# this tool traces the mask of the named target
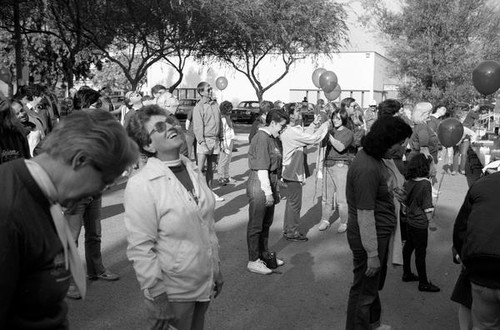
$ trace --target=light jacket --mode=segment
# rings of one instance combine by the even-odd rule
[[[290,181],[303,182],[306,180],[304,163],[304,147],[321,142],[328,132],[328,124],[324,123],[316,132],[313,123],[307,128],[305,129],[300,126],[289,126],[281,133],[280,137],[283,148],[283,167],[282,178]]]
[[[206,100],[206,101],[202,99],[197,103],[193,109],[193,116],[192,120],[193,124],[193,131],[198,143],[204,142],[206,137],[217,138],[222,139],[222,127],[221,116],[218,103],[214,101]]]
[[[214,276],[219,270],[218,240],[216,236],[214,219],[215,199],[204,178],[195,165],[181,155],[181,162],[185,165],[194,186],[194,196],[188,192],[170,169],[160,159],[150,157],[144,168],[129,180],[125,190],[124,203],[128,245],[127,254],[133,265],[142,290],[148,290],[148,294],[154,297],[166,292],[170,301],[208,301],[213,291]]]

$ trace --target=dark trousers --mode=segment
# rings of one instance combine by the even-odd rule
[[[260,258],[263,252],[268,252],[268,246],[269,230],[273,221],[275,206],[267,207],[265,204],[266,200],[265,195],[261,188],[260,182],[256,171],[251,171],[247,185],[247,195],[249,198],[249,219],[247,229],[247,241],[249,257],[249,261],[254,261]],[[276,190],[276,174],[271,175],[271,184],[274,193]]]
[[[349,295],[347,311],[346,330],[370,330],[379,326],[382,309],[378,291],[382,289],[384,285],[387,272],[387,261],[390,236],[384,237],[378,237],[378,251],[381,267],[379,271],[372,277],[367,277],[365,273],[367,269],[367,255],[362,245],[359,234],[354,234],[347,231],[347,237],[349,245],[353,254],[354,276],[353,283],[350,290]]]
[[[417,228],[407,225],[407,238],[403,248],[403,268],[404,274],[411,274],[411,256],[414,250],[415,252],[415,262],[419,278],[419,282],[425,284],[428,282],[426,272],[426,251],[428,240],[428,232],[427,228]]]
[[[101,249],[101,219],[102,197],[100,194],[97,198],[91,199],[90,198],[79,203],[68,219],[71,231],[74,239],[78,244],[78,238],[80,234],[82,223],[85,229],[85,256],[87,267],[87,274],[90,276],[97,276],[105,271],[102,260]]]
[[[284,226],[283,230],[284,234],[289,235],[293,235],[298,233],[298,227],[300,220],[300,215],[302,203],[302,185],[300,182],[284,180],[287,185],[286,192],[286,203],[284,217]]]

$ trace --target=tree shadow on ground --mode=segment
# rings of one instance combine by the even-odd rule
[[[119,203],[119,204],[110,205],[102,207],[101,212],[101,221],[114,216],[120,214],[124,212],[124,207],[123,203]]]
[[[232,199],[227,201],[222,205],[216,208],[215,213],[215,221],[217,222],[225,217],[227,217],[240,212],[240,209],[247,205],[248,205],[248,198],[245,193],[240,195]]]

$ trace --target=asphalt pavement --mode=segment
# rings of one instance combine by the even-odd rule
[[[216,227],[220,245],[220,253],[225,283],[221,294],[209,306],[205,329],[344,329],[348,294],[352,279],[352,258],[345,235],[336,233],[338,223],[333,224],[328,231],[318,232],[317,225],[321,212],[321,205],[315,190],[315,177],[310,177],[304,187],[301,230],[309,237],[309,242],[288,242],[282,236],[283,217],[286,200],[277,205],[270,235],[270,248],[285,260],[285,265],[279,268],[280,273],[263,276],[246,271],[247,258],[246,229],[248,217],[248,199],[245,194],[246,180],[248,176],[247,154],[248,150],[248,126],[237,125],[236,146],[239,150],[233,154],[230,173],[237,183],[215,188],[215,192],[226,199],[217,204],[216,212]],[[435,220],[438,230],[430,233],[427,255],[428,278],[442,289],[440,293],[423,293],[418,291],[416,283],[405,283],[401,281],[402,267],[391,265],[381,297],[383,309],[382,321],[395,329],[436,330],[458,329],[457,312],[458,306],[449,299],[460,270],[458,266],[452,263],[451,247],[453,224],[467,189],[466,178],[461,175],[452,176],[442,173],[440,164],[437,177],[441,182],[441,191],[436,204]],[[98,281],[89,283],[86,300],[73,301],[68,299],[70,329],[145,329],[144,321],[146,317],[142,295],[131,264],[126,257],[126,233],[123,220],[123,192],[126,181],[106,192],[103,198],[102,223],[103,233],[102,251],[104,263],[110,270],[119,274],[121,279],[115,282]],[[309,148],[311,170],[315,170],[316,148]],[[83,258],[83,233],[80,239],[80,252]]]

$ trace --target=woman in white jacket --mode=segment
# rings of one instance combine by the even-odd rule
[[[170,325],[178,329],[203,329],[205,313],[211,298],[219,294],[223,284],[218,253],[218,242],[215,231],[214,218],[215,200],[203,176],[191,161],[179,153],[182,141],[172,118],[157,105],[148,105],[132,117],[127,128],[128,133],[138,144],[142,152],[149,156],[147,163],[136,175],[129,179],[125,192],[125,224],[127,229],[128,257],[133,263],[137,278],[144,293],[146,304],[149,312],[151,329],[169,329]]]

